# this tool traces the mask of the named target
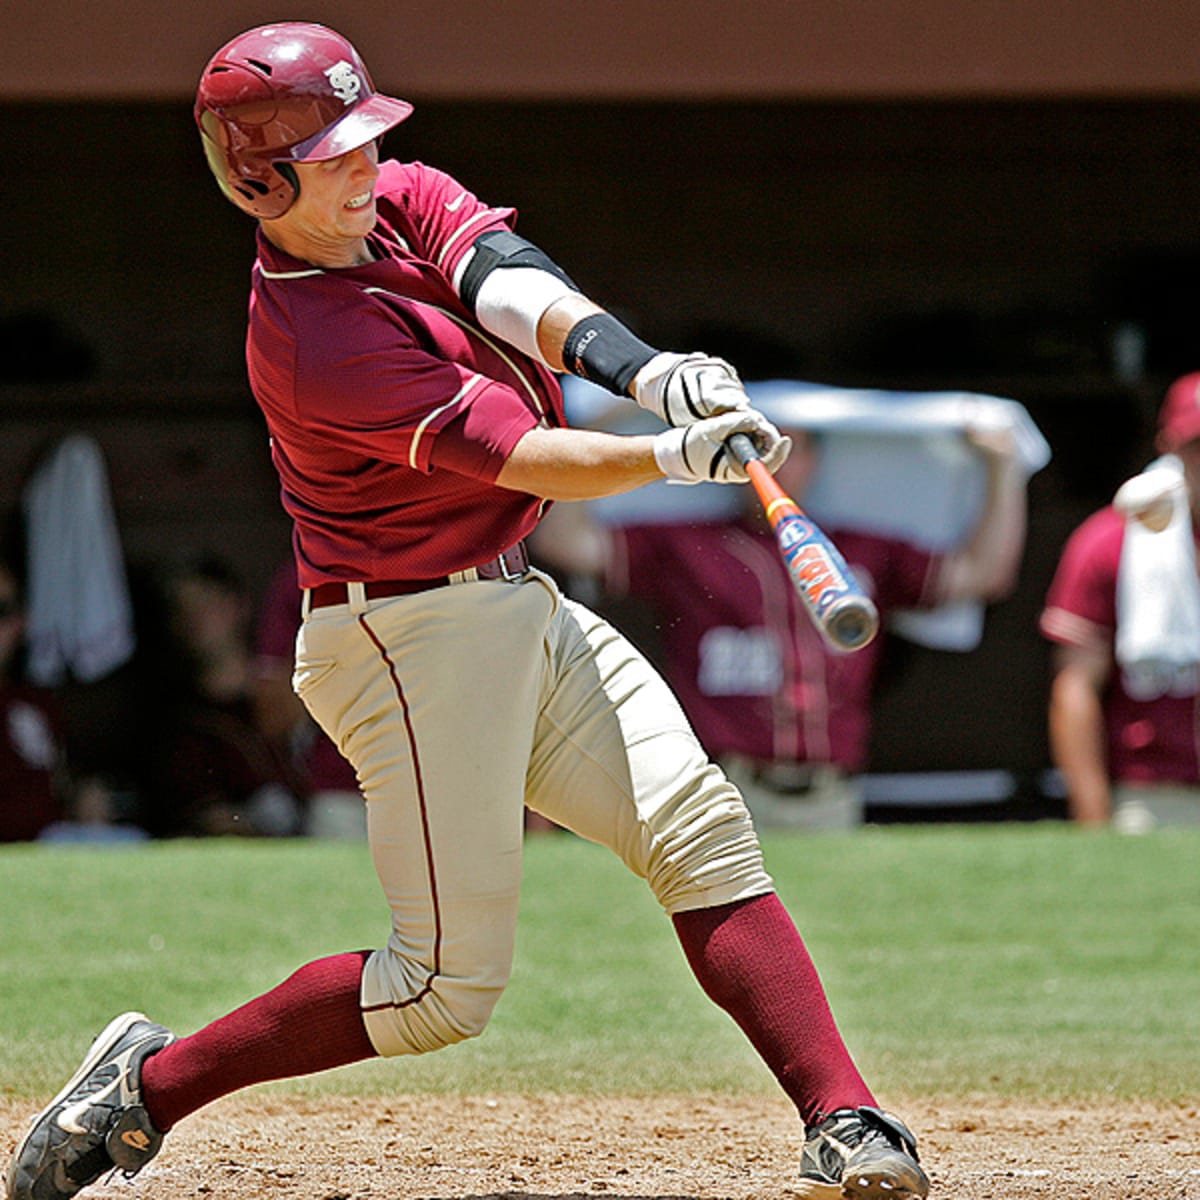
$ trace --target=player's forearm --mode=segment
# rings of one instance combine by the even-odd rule
[[[568,371],[563,358],[563,351],[568,335],[578,322],[589,316],[602,311],[601,307],[579,293],[563,298],[548,308],[537,323],[537,344],[545,359],[556,371]]]
[[[503,487],[555,500],[587,500],[624,492],[662,478],[663,473],[655,461],[653,435],[623,436],[587,430],[532,429],[520,440],[497,477],[496,483]]]
[[[1067,669],[1059,672],[1052,683],[1049,713],[1049,737],[1052,760],[1061,772],[1066,787],[1069,812],[1072,818],[1083,824],[1099,824],[1107,822],[1111,814],[1111,788],[1107,765],[1105,726],[1100,696],[1080,674]]]
[[[1012,457],[988,454],[987,492],[979,522],[964,549],[947,559],[941,582],[940,593],[943,600],[976,599],[990,601],[1002,599],[1011,592],[1016,582],[1026,539],[1027,509],[1025,479]]]

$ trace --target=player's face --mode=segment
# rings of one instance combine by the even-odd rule
[[[300,187],[298,197],[284,217],[262,223],[269,237],[289,253],[317,266],[336,267],[354,266],[366,261],[365,239],[376,222],[374,188],[378,175],[378,148],[374,142],[328,161],[294,164]]]

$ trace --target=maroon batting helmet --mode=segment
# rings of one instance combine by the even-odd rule
[[[409,116],[413,108],[408,102],[376,93],[362,59],[348,40],[322,25],[303,23],[281,23],[254,28],[230,40],[206,65],[198,88],[194,111],[209,166],[226,196],[241,209],[260,219],[283,216],[298,194],[297,178],[288,164],[331,159],[366,145]]]

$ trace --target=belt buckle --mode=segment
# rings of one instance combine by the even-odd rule
[[[528,567],[528,560],[525,553],[523,543],[518,542],[497,557],[496,562],[499,569],[499,578],[506,582],[514,582],[520,580],[524,575]],[[511,570],[508,561],[511,554],[519,564],[516,570]]]

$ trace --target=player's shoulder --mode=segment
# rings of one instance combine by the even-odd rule
[[[418,161],[403,161],[390,159],[380,163],[375,189],[377,202],[391,203],[408,212],[434,203],[443,203],[466,191],[448,172]]]
[[[1071,532],[1068,542],[1074,553],[1118,553],[1124,538],[1125,520],[1121,513],[1111,504],[1090,514]]]

